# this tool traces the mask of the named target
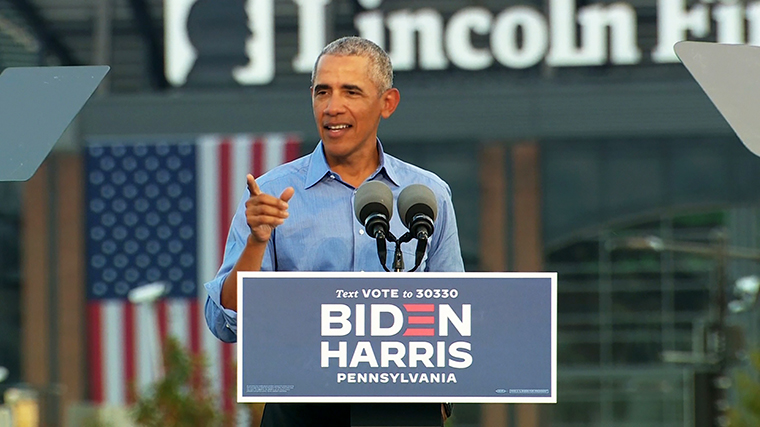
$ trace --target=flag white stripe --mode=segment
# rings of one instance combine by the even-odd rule
[[[167,334],[175,338],[186,348],[190,346],[190,324],[189,320],[190,316],[189,303],[186,299],[173,299],[168,301],[166,305],[167,319]],[[202,329],[206,329],[205,321],[199,325]]]
[[[146,304],[139,304],[134,306],[135,315],[134,320],[135,325],[133,329],[136,357],[136,385],[141,393],[147,392],[153,379],[152,365],[150,351],[149,334],[157,333],[157,325],[151,325],[151,317],[148,312],[151,308]]]
[[[236,135],[233,140],[233,147],[230,151],[233,157],[230,180],[230,188],[226,189],[220,189],[220,191],[229,191],[230,195],[230,212],[234,215],[238,204],[246,190],[246,174],[253,173],[251,161],[253,152],[253,143],[252,138],[248,135]]]
[[[121,301],[107,301],[102,304],[103,324],[103,348],[104,358],[103,369],[104,367],[103,377],[105,381],[104,394],[104,402],[113,405],[122,405],[125,401],[124,389],[125,379],[124,359],[125,357],[123,336],[124,326],[124,313],[125,303]]]
[[[284,134],[267,134],[265,138],[265,158],[264,169],[267,171],[283,163],[285,159],[285,149],[287,140]]]
[[[219,206],[217,192],[219,181],[217,173],[219,165],[218,152],[219,142],[217,136],[208,135],[200,138],[196,153],[198,192],[198,256],[198,275],[200,283],[205,283],[214,277],[221,263],[219,259],[218,229],[218,212]],[[219,340],[213,335],[207,327],[202,327],[200,333],[202,349],[205,354],[208,364],[208,378],[220,378],[221,367],[220,362],[221,345]],[[203,314],[207,295],[206,289],[200,286],[199,293],[199,313],[203,319],[201,325],[206,326],[205,318]],[[221,390],[221,385],[219,381],[211,381],[211,387],[214,393],[219,394]]]

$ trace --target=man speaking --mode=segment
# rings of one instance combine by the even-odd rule
[[[221,341],[234,342],[237,336],[237,271],[382,271],[383,267],[378,259],[376,242],[354,217],[353,205],[357,187],[367,181],[381,181],[390,187],[395,199],[406,186],[423,183],[436,195],[438,216],[419,271],[456,272],[464,271],[449,185],[434,174],[399,160],[385,153],[377,135],[379,123],[393,114],[400,100],[400,91],[392,87],[393,73],[390,59],[385,51],[370,41],[356,37],[346,37],[335,41],[325,47],[316,61],[312,75],[311,96],[314,116],[321,139],[313,153],[267,172],[255,181],[252,175],[247,176],[248,193],[240,203],[231,224],[222,265],[215,278],[205,285],[209,295],[205,307],[205,318],[210,329]],[[262,425],[266,427],[315,426],[350,426],[350,408],[348,404],[266,404]],[[396,214],[389,227],[394,235],[403,235],[404,226]],[[405,265],[415,265],[415,254],[404,252]]]

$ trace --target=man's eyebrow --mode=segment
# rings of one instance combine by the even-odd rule
[[[330,86],[325,84],[318,84],[314,86],[313,90],[316,92],[316,91],[325,90],[330,88]]]
[[[349,90],[354,91],[363,92],[362,88],[356,85],[349,84],[345,84],[341,86],[343,90]]]

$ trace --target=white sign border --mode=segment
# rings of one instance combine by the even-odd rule
[[[436,403],[440,402],[463,403],[557,403],[557,272],[527,272],[523,273],[505,272],[397,272],[238,272],[237,283],[237,301],[242,302],[243,280],[247,278],[380,278],[388,277],[435,278],[504,278],[508,279],[531,278],[549,278],[551,282],[551,388],[549,397],[474,397],[434,396],[430,397],[412,396],[366,396],[362,397],[350,396],[346,397],[334,396],[327,397],[311,396],[290,397],[262,396],[262,398],[243,396],[242,388],[243,380],[242,353],[241,341],[236,345],[237,367],[237,403]],[[242,304],[238,304],[238,320],[243,318],[244,308]],[[237,324],[238,338],[243,336],[243,322]]]

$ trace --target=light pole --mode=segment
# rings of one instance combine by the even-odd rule
[[[155,310],[155,302],[165,295],[168,288],[167,284],[163,282],[154,282],[137,287],[128,292],[128,300],[132,303],[137,305],[141,318],[145,320],[150,327],[148,328],[149,332],[145,334],[140,334],[141,339],[148,350],[152,371],[153,381],[158,381],[164,376],[163,361],[160,339],[158,333],[159,327]]]

